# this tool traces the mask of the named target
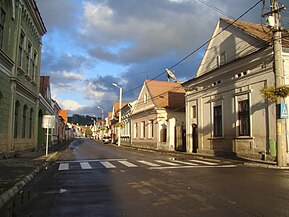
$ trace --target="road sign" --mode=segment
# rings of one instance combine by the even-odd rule
[[[43,117],[42,124],[42,128],[54,128],[55,126],[55,116],[53,115],[44,115]]]

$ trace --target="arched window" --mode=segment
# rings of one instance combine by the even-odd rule
[[[18,129],[19,117],[19,113],[20,103],[21,102],[17,101],[15,103],[15,110],[14,117],[15,115],[14,124],[14,138],[17,138],[18,136]]]
[[[25,138],[26,134],[26,125],[27,111],[27,107],[25,104],[23,108],[22,124],[22,138]]]
[[[33,129],[33,110],[31,107],[30,111],[29,122],[29,138],[32,138],[33,136],[33,131],[32,133]]]

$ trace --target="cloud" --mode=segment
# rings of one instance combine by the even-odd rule
[[[136,0],[106,0],[102,1],[90,0],[36,0],[48,32],[43,41],[43,46],[41,70],[42,74],[50,75],[54,94],[67,105],[66,100],[72,100],[78,103],[73,111],[82,114],[94,114],[100,112],[97,106],[103,106],[106,113],[112,109],[113,102],[118,100],[119,94],[119,89],[112,86],[113,81],[123,86],[123,101],[130,101],[136,98],[145,79],[153,79],[166,80],[164,69],[173,65],[193,51],[209,39],[220,17],[238,17],[255,3],[250,0],[241,0],[237,1],[227,0],[148,0],[144,1]],[[184,80],[192,78],[198,66],[206,47],[203,48],[183,62],[174,67],[175,73],[179,80]],[[261,12],[261,4],[240,20],[260,23]],[[75,98],[76,94],[80,96],[81,100]],[[286,0],[279,0],[284,4]]]
[[[76,73],[71,72],[67,72],[65,71],[64,70],[63,75],[65,79],[79,80],[81,81],[86,79],[81,75]]]
[[[58,30],[69,31],[67,30],[73,31],[75,30],[75,26],[74,26],[77,20],[78,15],[81,13],[81,7],[79,7],[79,0],[49,0],[51,1],[43,0],[36,0],[39,9],[42,17],[45,22],[45,25],[48,31],[60,31]]]
[[[65,100],[61,102],[61,106],[65,109],[72,111],[76,111],[79,110],[79,109],[84,107],[84,106],[80,104],[76,101],[72,100]]]

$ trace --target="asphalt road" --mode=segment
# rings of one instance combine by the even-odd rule
[[[206,158],[177,158],[173,156],[155,152],[137,150],[109,145],[99,144],[91,140],[80,139],[73,142],[69,147],[60,154],[59,159],[27,185],[20,194],[16,197],[0,212],[0,216],[26,217],[44,217],[48,216],[57,217],[100,217],[104,216],[111,217],[125,216],[134,217],[181,217],[240,216],[252,216],[285,217],[289,216],[289,171],[259,168],[248,168],[226,160],[222,160]]]

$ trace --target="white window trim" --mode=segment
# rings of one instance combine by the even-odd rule
[[[249,136],[246,137],[253,137],[253,133],[252,118],[252,112],[251,108],[252,100],[251,91],[247,91],[242,94],[243,93],[240,93],[234,96],[235,106],[235,121],[236,137],[245,137],[239,135],[239,125],[238,108],[238,97],[244,96],[247,95],[249,102],[249,122],[250,120],[249,127],[250,127]]]

